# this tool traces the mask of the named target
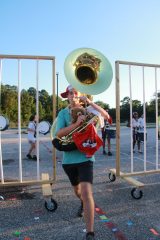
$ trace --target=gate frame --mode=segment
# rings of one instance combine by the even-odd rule
[[[12,186],[35,185],[39,185],[43,184],[42,189],[44,189],[43,194],[43,195],[48,196],[52,195],[51,194],[51,184],[53,184],[55,182],[56,178],[56,151],[54,147],[53,149],[52,159],[53,165],[53,174],[52,178],[49,178],[49,175],[44,173],[44,175],[42,172],[42,178],[40,181],[38,174],[37,175],[37,180],[28,180],[22,181],[22,179],[20,179],[17,181],[15,181],[5,182],[1,173],[1,176],[0,187],[3,186]],[[7,59],[17,59],[18,61],[18,65],[20,60],[37,60],[37,72],[38,70],[38,61],[41,60],[45,60],[52,61],[52,87],[53,101],[52,103],[54,107],[54,103],[56,102],[55,87],[55,57],[53,56],[47,56],[27,55],[10,55],[0,54],[0,60],[2,63],[2,60]],[[0,145],[0,166],[3,173],[2,153],[1,152],[1,142]],[[53,107],[53,114],[52,112],[53,117],[53,121],[55,120],[56,116],[56,109]],[[37,95],[36,102],[36,111],[39,117],[39,115],[37,101],[38,97]],[[21,119],[18,119],[18,124],[19,130],[22,130],[21,129],[21,123],[19,120]],[[37,74],[37,82],[38,80],[38,72]],[[1,138],[1,131],[0,133],[0,140]],[[19,71],[18,73],[18,79],[19,77]],[[19,135],[20,134],[22,133],[19,131]],[[46,189],[45,187],[46,185]]]
[[[129,173],[130,172],[126,173],[121,172],[120,155],[120,82],[119,65],[137,66],[146,67],[154,67],[155,69],[160,68],[160,65],[156,64],[149,64],[145,63],[131,62],[119,60],[118,59],[115,63],[115,74],[116,94],[116,168],[110,169],[109,177],[111,181],[115,181],[116,177],[116,176],[121,178],[125,180],[132,185],[133,185],[137,188],[141,188],[145,185],[141,182],[133,178],[135,176],[141,175],[145,175],[157,173],[160,173],[160,168],[156,170],[144,171],[135,172]],[[156,131],[158,132],[158,118],[156,115]],[[153,185],[153,183],[151,184],[146,184],[149,185]],[[158,133],[157,136],[156,136],[158,139]],[[156,114],[157,116],[157,111]],[[157,184],[159,183],[154,183]]]

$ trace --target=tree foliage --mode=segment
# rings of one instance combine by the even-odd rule
[[[8,118],[10,122],[10,126],[18,126],[18,90],[16,86],[5,85],[1,84],[0,112],[0,115],[4,115]],[[39,112],[40,120],[44,120],[48,121],[52,123],[53,110],[56,110],[57,115],[61,109],[65,108],[68,104],[67,100],[62,100],[58,95],[53,103],[53,96],[49,94],[46,90],[42,89],[42,90],[38,92],[39,104],[38,109],[39,107]],[[36,113],[36,97],[37,99],[36,90],[34,87],[30,87],[28,90],[22,89],[20,94],[21,100],[21,122],[22,126],[27,126],[29,119],[32,114]],[[135,99],[130,102],[130,98],[127,96],[121,100],[120,105],[120,112],[121,122],[124,122],[130,119],[130,106],[132,103],[132,112],[137,111],[140,116],[143,112],[144,105],[140,101]],[[153,94],[153,99],[149,102],[145,102],[146,116],[147,122],[151,122],[155,121],[156,106],[158,109],[158,113],[160,113],[160,92],[156,93],[158,94]],[[109,113],[112,116],[114,123],[116,119],[116,108],[110,108],[109,104],[105,103],[102,101],[97,101],[95,102],[104,109],[108,109]],[[88,95],[87,97],[93,97]]]

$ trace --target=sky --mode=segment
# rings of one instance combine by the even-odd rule
[[[160,64],[160,0],[83,0],[79,1],[73,0],[0,0],[0,28],[1,32],[0,41],[0,54],[19,55],[35,55],[56,56],[56,71],[58,74],[58,93],[63,92],[69,84],[64,74],[64,62],[69,53],[76,49],[85,47],[95,49],[103,53],[111,63],[113,70],[113,78],[110,87],[104,92],[94,96],[94,101],[102,101],[109,104],[111,107],[115,107],[115,61],[120,60],[147,63]],[[51,87],[50,66],[43,65],[41,72],[42,83],[39,86],[50,92]],[[4,75],[2,72],[2,82],[15,85],[16,77],[12,74],[14,63],[9,65],[8,69],[4,62]],[[134,92],[133,97],[143,99],[142,95],[143,89],[139,87],[139,83],[141,75],[137,77],[136,70],[133,74],[136,80],[133,80]],[[129,92],[128,83],[125,82],[128,77],[128,73],[122,69],[121,75],[122,77],[121,98],[125,97]],[[149,100],[152,96],[154,92],[154,76],[152,80],[150,77],[146,84],[146,99]],[[25,82],[24,86],[26,88],[32,84],[32,77],[29,77],[35,66],[31,66],[31,70],[22,70],[25,76]],[[158,71],[158,87],[160,90],[160,85],[159,70]],[[147,70],[146,76],[154,75]]]

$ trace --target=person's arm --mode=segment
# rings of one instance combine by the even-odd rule
[[[56,136],[58,136],[60,138],[69,134],[70,133],[79,126],[82,121],[81,120],[79,124],[79,121],[78,121],[74,123],[73,123],[70,125],[66,127],[62,128],[57,132]],[[77,118],[81,117],[83,116],[80,116]]]
[[[28,128],[27,131],[30,132],[34,132],[36,131],[30,128]]]
[[[75,123],[71,123],[70,125],[65,127],[64,116],[60,113],[57,119],[56,135],[55,133],[55,135],[60,138],[62,138],[62,137],[67,135],[73,131],[75,129],[80,126],[83,121],[84,121],[86,117],[83,115],[78,116],[77,121]]]
[[[112,118],[108,113],[109,117],[107,120],[110,126],[111,126],[113,122]]]
[[[81,96],[80,99],[85,102],[89,105],[91,106],[101,114],[102,116],[103,117],[108,120],[110,117],[108,113],[109,112],[107,112],[102,108],[95,103],[90,100],[85,96]]]
[[[28,132],[35,132],[35,130],[34,126],[32,122],[30,122],[27,129]]]
[[[139,125],[139,127],[143,129],[144,127],[144,123],[142,118],[140,118],[138,119]]]

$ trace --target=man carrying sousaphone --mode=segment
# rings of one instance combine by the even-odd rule
[[[84,217],[87,231],[86,235],[86,239],[90,240],[94,239],[94,214],[95,208],[93,196],[92,192],[93,174],[93,169],[94,155],[90,156],[86,155],[85,152],[81,152],[80,150],[76,149],[77,150],[63,152],[63,159],[62,164],[63,168],[69,179],[76,195],[81,201],[81,205],[77,213],[79,217],[82,217],[84,210]],[[98,105],[94,103],[85,96],[81,96],[79,92],[70,85],[66,88],[66,91],[61,94],[62,98],[68,99],[69,104],[66,108],[61,110],[58,115],[56,125],[55,131],[54,135],[60,138],[64,137],[70,133],[75,129],[84,123],[86,119],[86,114],[79,114],[75,122],[72,122],[71,111],[75,108],[82,108],[81,102],[83,102],[91,108],[98,112],[101,116],[107,119],[108,113]],[[91,148],[98,143],[92,142],[92,144],[89,143]]]

